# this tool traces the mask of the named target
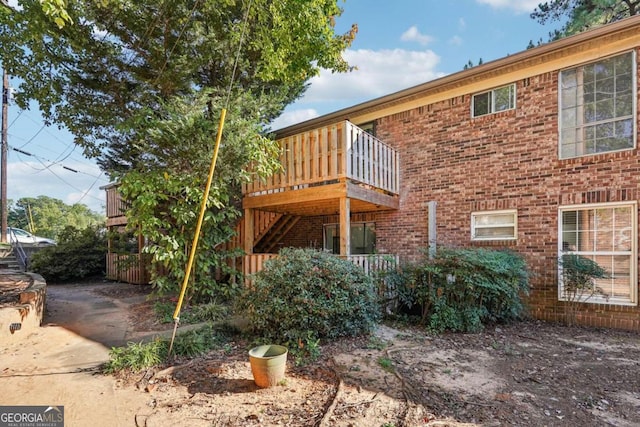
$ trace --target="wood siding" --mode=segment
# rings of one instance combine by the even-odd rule
[[[150,279],[148,271],[146,267],[147,263],[144,257],[141,258],[141,254],[133,254],[121,255],[113,253],[108,253],[106,261],[107,267],[106,279],[135,284],[148,284]]]
[[[391,194],[398,194],[399,188],[398,153],[391,147],[346,120],[336,124],[280,139],[281,155],[280,160],[283,170],[264,180],[257,180],[244,186],[243,191],[246,197],[295,190],[342,181],[347,179],[379,189]]]

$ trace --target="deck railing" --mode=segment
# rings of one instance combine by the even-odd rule
[[[350,255],[345,258],[362,268],[366,274],[371,274],[375,271],[384,270],[390,270],[396,267],[399,259],[397,255],[383,254],[373,254],[371,255]],[[250,279],[250,275],[262,270],[264,266],[264,262],[270,259],[276,258],[278,254],[250,254],[243,257],[243,273],[246,279]]]
[[[349,179],[356,182],[369,185],[393,194],[398,194],[399,188],[398,154],[393,148],[349,122],[345,121],[280,139],[282,171],[264,180],[257,180],[243,187],[244,195],[257,195],[273,193],[329,183],[344,179]]]
[[[106,189],[106,213],[108,218],[111,218],[123,216],[127,208],[127,204],[121,197],[118,191],[118,187],[114,185]]]

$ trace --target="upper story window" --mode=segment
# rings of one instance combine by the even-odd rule
[[[359,128],[368,133],[371,135],[375,136],[375,123],[376,122],[373,121],[369,122],[361,124],[358,125]]]
[[[517,210],[505,210],[503,211],[497,211],[475,212],[471,214],[471,234],[472,240],[515,240],[517,235]]]
[[[478,94],[472,96],[472,116],[477,117],[506,110],[515,109],[515,84],[508,85]]]
[[[559,80],[559,126],[560,130],[559,145],[559,154],[562,159],[634,148],[636,131],[635,119],[636,95],[635,70],[636,66],[635,53],[629,52],[624,54],[608,58],[561,72]]]

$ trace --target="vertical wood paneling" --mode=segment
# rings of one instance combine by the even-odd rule
[[[307,186],[346,178],[385,190],[394,194],[398,193],[397,181],[398,171],[397,153],[391,147],[347,121],[282,138],[279,142],[281,149],[280,163],[284,167],[282,171],[263,181],[256,180],[252,183],[244,186],[243,190],[245,194],[262,194],[309,187]]]

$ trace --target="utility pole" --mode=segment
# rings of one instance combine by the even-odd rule
[[[2,102],[1,146],[0,149],[0,205],[0,242],[7,243],[7,229],[8,225],[7,220],[8,215],[7,196],[7,151],[8,147],[7,134],[9,90],[9,82],[8,75],[4,66],[4,60],[2,73],[3,77]],[[7,0],[0,0],[0,6],[9,7]]]
[[[8,119],[9,83],[8,75],[3,65],[3,78],[2,101],[2,113],[0,163],[1,172],[0,179],[0,202],[1,206],[0,235],[0,242],[6,243],[7,239],[7,219],[8,215],[7,198],[7,154],[8,144],[7,137],[8,125],[7,127]]]

